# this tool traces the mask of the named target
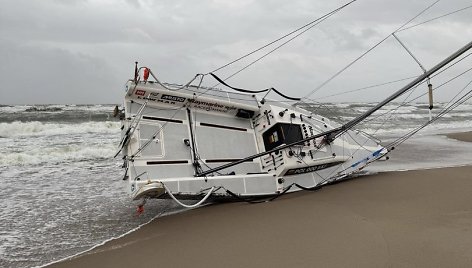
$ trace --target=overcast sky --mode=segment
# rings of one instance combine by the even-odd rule
[[[206,73],[342,5],[348,1],[304,0],[271,0],[267,1],[243,0],[154,1],[147,0],[0,0],[0,104],[91,103],[121,103],[125,81],[133,76],[134,61],[151,68],[164,82],[185,83],[197,73]],[[369,48],[435,1],[433,0],[359,0],[227,82],[233,85],[253,89],[275,87],[291,96],[304,96]],[[314,99],[344,91],[421,74],[421,69],[393,38],[389,39],[342,75],[315,93]],[[411,49],[427,69],[472,40],[472,8],[399,33],[398,37]],[[402,82],[384,87],[323,99],[323,101],[376,101],[407,83]],[[442,0],[412,23],[417,23],[472,5],[470,0]],[[468,59],[432,82],[437,84],[472,66],[472,60]],[[453,90],[463,87],[472,77],[470,73],[451,85],[450,92],[437,93],[438,98],[446,100]],[[225,78],[262,54],[216,73]],[[213,85],[214,81],[207,77],[204,84]]]

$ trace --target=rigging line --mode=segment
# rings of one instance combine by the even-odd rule
[[[455,65],[471,55],[472,55],[472,53],[469,53],[455,62],[451,64],[447,67],[435,74],[430,77],[430,79],[432,79],[437,76],[444,72]],[[313,99],[307,98],[306,99],[315,104],[320,104],[319,108],[317,108],[317,109],[321,108],[322,104],[318,101]],[[393,83],[397,81],[401,81],[406,80],[417,77],[418,76],[413,76],[411,77],[399,80],[388,82],[384,83],[386,84],[389,83]],[[318,100],[320,99],[330,97],[335,95],[330,95],[328,96],[324,96],[320,98],[318,98]],[[424,81],[419,84],[420,85],[415,86],[415,88],[427,82],[428,81]],[[380,84],[376,85],[370,86],[368,87],[373,87],[382,85],[384,84]],[[310,103],[303,101],[299,101],[301,102],[309,104]],[[329,107],[327,105],[325,108],[329,109]],[[373,121],[371,120],[373,119],[369,120],[367,121]],[[374,119],[377,118],[379,117],[375,117]],[[421,95],[424,96],[425,94]],[[353,91],[355,90],[350,90]],[[346,93],[348,92],[347,90]]]
[[[467,85],[452,98],[445,106],[446,107],[448,105],[463,92],[472,82],[472,79]]]
[[[280,48],[306,32],[319,24],[340,10],[336,10],[331,13],[331,14],[327,15],[319,21],[286,41],[281,44],[263,55],[255,60],[251,62],[239,70],[227,77],[222,80],[225,81],[235,76],[248,68],[267,56],[274,52]],[[214,87],[218,86],[221,82],[219,82],[212,87]]]
[[[330,112],[335,113],[336,111],[332,108],[327,105],[327,103],[323,103],[309,98],[305,98],[311,102],[307,102],[302,99],[298,102],[308,105],[311,109],[311,104],[315,104],[319,106],[317,107],[309,110],[305,108],[309,113],[311,116],[317,110],[323,108]],[[320,114],[321,117],[326,118],[325,116],[321,116]]]
[[[354,60],[351,62],[346,66],[337,72],[327,80],[321,84],[304,97],[305,98],[309,97],[319,90],[350,67],[363,57],[381,44],[391,36],[391,35],[399,30],[408,24],[422,14],[433,6],[441,0],[436,0],[435,2],[430,5],[420,12],[418,14],[391,33],[384,38]]]
[[[424,93],[419,96],[407,102],[402,104],[395,109],[393,110],[391,110],[373,119],[368,121],[369,122],[378,118],[386,114],[390,113],[407,104],[409,104],[414,101],[421,97],[425,96],[428,93]],[[472,69],[471,67],[470,69],[444,83],[439,86],[434,88],[433,90],[435,90],[452,81],[456,79]],[[405,136],[402,136],[385,147],[393,146],[390,144],[392,144],[401,139]],[[453,98],[445,105],[447,105],[462,92],[465,88],[464,88]],[[412,134],[412,135],[416,133],[417,131]],[[466,88],[468,86],[467,84]],[[412,91],[410,94],[411,95]]]
[[[452,67],[463,60],[471,55],[472,55],[472,52],[468,54],[462,58],[452,64],[435,74],[430,77],[431,79],[439,75],[445,71]]]
[[[318,25],[320,23],[331,16],[336,13],[332,13],[321,20],[320,21],[304,30],[293,37],[284,42],[280,45],[271,50],[260,57],[253,61],[234,73],[222,80],[225,81],[233,77],[251,66],[262,59],[269,55],[288,43],[292,41],[307,31]],[[212,87],[215,87],[219,85],[219,83],[214,86]]]
[[[401,142],[403,142],[421,129],[425,127],[427,125],[433,123],[431,122],[427,122],[426,125],[417,130],[410,134],[407,138],[402,140]],[[413,92],[415,90],[412,90],[408,96],[407,96],[402,104],[392,111],[396,110],[402,106],[405,105],[406,101]],[[454,97],[448,104],[467,88],[472,82],[472,80],[455,96]],[[321,181],[320,184],[324,182],[330,178],[335,178],[335,176],[331,177],[333,173],[337,171],[339,169],[335,169],[328,175],[328,179]],[[355,141],[359,146],[367,150],[364,146],[366,142],[365,141],[362,145]],[[392,146],[395,141],[384,147],[388,148]],[[436,116],[439,117],[443,117],[441,116],[445,114],[448,112],[443,112],[443,114]],[[350,168],[351,167],[349,167],[339,171],[342,172]],[[465,101],[472,97],[471,95],[470,97],[460,103],[466,102]],[[472,90],[466,94],[464,95],[471,94]],[[365,167],[366,166],[372,162],[374,161],[370,162],[366,163]],[[347,134],[352,137],[349,132],[345,132]],[[354,155],[359,149],[359,148],[353,153]],[[391,117],[395,114],[390,114],[389,118],[390,117]],[[384,122],[382,125],[386,123],[387,120],[384,120]],[[437,118],[436,117],[433,121],[437,120]],[[395,140],[397,141],[401,139],[402,138]],[[375,131],[377,132],[380,128]],[[402,137],[404,137],[408,135],[408,134],[404,136]]]
[[[434,78],[463,60],[471,55],[472,55],[472,53],[468,54],[452,64],[435,74],[430,77],[430,79]],[[433,89],[434,90],[443,86],[453,80],[463,75],[471,70],[472,70],[472,68],[469,68],[469,69],[447,81],[442,84],[441,84]],[[429,93],[424,93],[414,98],[410,101],[399,106],[398,108],[399,108],[416,100],[428,94]],[[377,119],[386,114],[390,113],[392,111],[387,111],[387,112],[380,114],[377,116],[373,118],[367,120],[363,123],[367,123]],[[427,82],[426,80],[420,83],[414,87],[414,90],[421,85]]]
[[[151,137],[150,139],[149,139],[140,147],[138,149],[130,158],[131,160],[133,159],[150,144],[165,127],[168,123],[168,121],[167,121],[159,128],[157,130]],[[187,106],[183,106],[180,108],[175,110],[175,112],[171,117],[172,120],[182,109],[186,107]],[[200,87],[203,81],[204,75],[201,75],[200,81],[197,87],[198,88]],[[199,96],[195,96],[194,99],[195,99]],[[195,80],[196,76],[192,81]],[[152,72],[150,71],[149,71],[150,73]]]
[[[427,20],[417,24],[404,28],[398,31],[399,32],[407,30],[421,25],[435,20],[441,18],[448,16],[467,9],[472,8],[472,5],[465,7],[461,9],[448,13],[434,18]]]
[[[352,128],[380,109],[387,104],[391,102],[419,83],[423,81],[432,74],[436,72],[448,64],[452,61],[466,52],[472,48],[472,41],[467,44],[448,57],[444,59],[426,72],[403,87],[364,113],[350,121],[341,127],[340,132],[333,133],[336,135],[348,129]]]
[[[407,134],[388,145],[391,146],[397,146],[401,144],[418,132],[422,129],[431,124],[440,118],[444,115],[456,108],[463,103],[469,99],[472,98],[472,90],[471,90],[452,105],[445,110],[440,114],[434,118],[430,121],[427,122],[421,126],[411,131]]]
[[[254,159],[291,146],[315,139],[322,136],[326,136],[328,138],[335,137],[352,128],[383,107],[397,98],[416,85],[424,80],[429,76],[433,74],[472,48],[472,41],[471,41],[446,58],[439,62],[425,73],[398,90],[394,93],[364,113],[356,117],[345,124],[327,131],[311,136],[289,144],[281,145],[273,149],[258,153],[245,158],[222,165],[211,170],[205,171],[197,176],[204,176],[213,172],[218,171],[245,162],[245,161]]]
[[[458,78],[463,75],[472,70],[472,67],[470,68],[458,75],[443,83],[433,89],[433,91],[441,87]],[[425,93],[424,93],[417,97],[411,100],[410,102],[418,99],[421,97],[422,97],[428,94],[427,92]]]
[[[396,146],[402,143],[419,131],[424,128],[428,125],[434,122],[463,103],[472,97],[472,90],[471,90],[465,94],[448,107],[446,107],[436,116],[431,120],[416,128],[411,131],[403,136],[392,142],[388,145],[386,146]],[[453,98],[453,99],[457,97],[460,92],[464,91],[472,82],[472,80]],[[471,96],[466,96],[469,95]]]
[[[355,154],[362,148],[365,150],[371,152],[369,153],[373,153],[375,150],[374,151],[368,150],[370,149],[365,148],[365,145],[369,140],[366,139],[363,143],[364,144],[360,144],[356,139],[355,140],[352,136],[347,130],[345,133],[346,134],[359,146],[355,151],[351,153],[351,157],[352,156]],[[340,165],[339,167],[335,169],[328,175],[328,179],[331,178],[335,178],[336,176],[331,177],[336,171],[338,175],[341,172],[345,171],[352,167],[351,165],[345,169],[343,165]],[[368,134],[373,137],[375,137],[372,135],[375,135],[380,129],[385,123],[386,125],[387,120],[383,120],[385,121],[377,128],[373,134]],[[339,168],[343,168],[342,170],[338,171]],[[411,95],[411,92],[410,95],[407,96],[405,100]],[[364,164],[364,167],[367,166],[367,162],[365,166]],[[340,136],[344,135],[344,133],[340,135]],[[360,170],[361,169],[357,170],[360,171]],[[390,117],[392,116],[391,114]]]
[[[432,76],[431,75],[431,79],[439,75],[445,71],[463,60],[471,55],[472,55],[472,53],[467,54],[467,55],[450,65],[446,68],[437,73]],[[465,71],[459,74],[445,82],[434,88],[433,90],[435,90],[445,85],[463,75],[471,70],[472,70],[472,68],[470,68]],[[416,100],[428,94],[427,92],[426,92],[414,98],[410,101],[398,107],[399,108]],[[388,111],[386,112],[381,114],[375,117],[368,120],[364,121],[364,123],[367,123],[377,119],[378,118],[382,116],[391,112],[392,111]],[[424,81],[414,87],[415,89],[426,82],[427,81]]]
[[[352,0],[346,4],[336,9],[331,11],[320,17],[296,29],[273,41],[265,45],[234,60],[212,71],[208,72],[209,73],[207,74],[216,72],[232,64],[249,56],[283,39],[305,28],[329,15],[334,12],[336,12],[345,7],[358,0]]]
[[[322,96],[323,97],[318,97],[317,100],[323,99],[335,96],[337,96],[345,94],[363,90],[377,87],[403,81],[407,80],[418,77],[416,76],[411,76],[409,77],[397,80],[387,82],[379,84],[373,85],[355,89],[342,92],[330,95]]]
[[[320,106],[319,107],[315,109],[319,109],[323,107],[330,111],[333,111],[333,109],[327,106],[323,103],[319,101],[318,100],[343,94],[345,94],[360,90],[366,89],[389,84],[392,84],[396,82],[399,82],[414,78],[419,76],[413,76],[401,79],[387,82],[380,84],[373,85],[342,92],[336,94],[324,96],[321,97],[316,100],[309,98],[304,98],[307,100],[299,100],[301,101],[293,100],[284,100],[284,102],[288,103],[293,102],[307,104],[317,104]],[[447,67],[435,74],[430,77],[430,79],[434,78],[453,66],[471,55],[472,53],[470,53],[465,56]],[[212,96],[216,96],[218,97],[220,95],[206,93],[207,91],[204,92],[208,95]],[[238,98],[232,97],[232,99],[239,100],[246,100],[248,99]],[[278,102],[280,101],[266,100],[264,101],[269,102]],[[420,83],[422,84],[427,83],[424,81]],[[311,115],[314,112],[310,111],[309,111]],[[308,100],[309,102],[305,101]]]
[[[428,92],[424,93],[423,93],[407,102],[405,102],[401,104],[396,108],[385,112],[371,119],[364,121],[364,123],[368,123],[373,121],[387,114],[391,113],[404,106],[408,104],[410,104],[414,101],[428,94]],[[433,89],[433,91],[447,84],[463,75],[472,70],[472,67],[468,69],[460,74],[441,84]],[[419,84],[413,88],[413,91],[411,91],[408,97],[412,94],[414,90],[420,86],[422,84],[426,82],[427,81],[423,81],[423,82]]]
[[[405,98],[401,104],[395,108],[390,110],[390,113],[385,121],[384,119],[383,122],[378,127],[373,134],[371,134],[372,136],[376,134],[387,122],[387,121],[392,119],[396,114],[394,113],[393,112],[404,106],[408,103],[407,101],[413,93],[418,87],[418,85],[410,90],[410,92]],[[354,152],[355,154],[359,149],[359,148]],[[348,133],[350,137],[350,135],[349,132],[345,132]],[[365,144],[368,141],[365,141],[364,146]],[[367,149],[362,146],[363,148],[367,150]],[[351,137],[352,139],[352,136]]]
[[[385,115],[389,114],[410,103],[412,102],[410,101],[406,102],[406,101],[417,88],[424,83],[426,82],[424,80],[423,82],[417,85],[409,90],[410,92],[403,102],[399,104],[396,108],[388,110],[388,111],[381,113],[372,118],[368,119],[367,119],[360,124],[363,124],[369,123],[380,118]],[[424,96],[425,94],[421,95]]]

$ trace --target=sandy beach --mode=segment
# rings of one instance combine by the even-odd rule
[[[455,133],[447,134],[447,137],[461,141],[470,142],[472,142],[472,132],[461,132],[459,133]]]
[[[472,166],[411,171],[379,173],[349,180],[325,187],[316,192],[302,192],[286,195],[272,202],[258,204],[236,203],[216,204],[174,215],[159,218],[135,232],[106,244],[78,257],[48,266],[53,267],[472,267]],[[472,133],[447,135],[448,137],[471,142]]]

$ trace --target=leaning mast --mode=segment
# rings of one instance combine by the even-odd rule
[[[399,90],[376,105],[363,114],[346,123],[340,127],[291,143],[290,144],[282,145],[273,149],[260,153],[214,168],[202,172],[195,175],[198,177],[205,176],[214,172],[243,163],[250,160],[287,148],[307,142],[317,138],[325,136],[329,139],[333,139],[355,126],[384,106],[397,98],[445,66],[472,48],[472,41],[467,44],[433,67],[422,74]]]

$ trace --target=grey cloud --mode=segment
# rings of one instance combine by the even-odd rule
[[[341,5],[346,1],[281,0],[261,1],[243,0],[239,1],[213,0],[191,1],[178,0],[170,1],[135,0],[107,1],[80,0],[12,1],[0,0],[0,55],[3,60],[0,78],[4,82],[0,92],[2,102],[116,102],[120,99],[120,90],[125,80],[131,77],[132,64],[135,60],[154,69],[162,80],[183,83],[197,73],[210,71],[276,38]],[[230,80],[234,84],[254,88],[272,86],[283,88],[299,96],[313,89],[432,2],[420,0],[411,1],[365,0],[356,2],[234,78]],[[399,33],[400,38],[429,66],[470,40],[472,36],[470,28],[472,9]],[[399,78],[419,70],[396,42],[389,40],[378,49],[324,89],[325,93]],[[442,1],[412,24],[470,5],[470,0]],[[223,76],[229,75],[263,54],[259,54],[243,62],[235,64],[219,72]],[[30,76],[25,77],[18,74],[17,69],[27,69]],[[384,92],[379,90],[371,98],[380,98]],[[7,94],[7,89],[13,88],[16,94]],[[36,90],[38,86],[44,87],[41,95]],[[212,85],[214,81],[208,80],[205,84]]]
[[[1,86],[0,90],[2,103],[36,103],[40,104],[57,103],[105,103],[116,102],[120,98],[112,97],[119,78],[110,73],[111,68],[103,60],[82,54],[74,54],[67,51],[55,48],[43,48],[33,47],[17,44],[2,42],[0,46],[0,56],[6,63],[0,71],[8,76],[1,79],[9,78]]]

